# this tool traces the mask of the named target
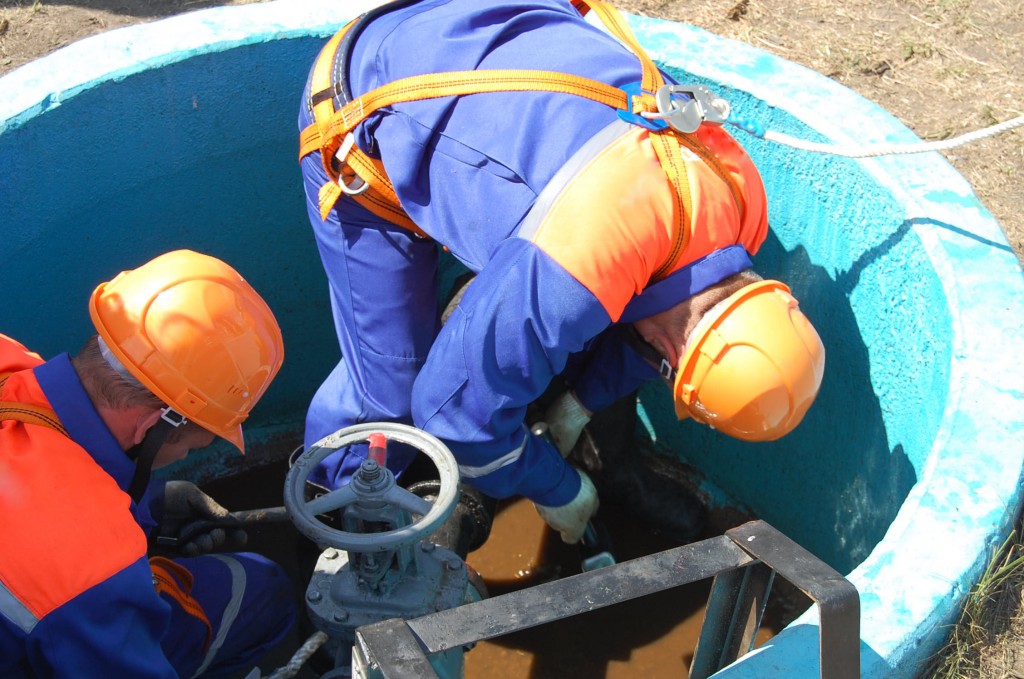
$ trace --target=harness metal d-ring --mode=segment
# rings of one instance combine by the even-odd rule
[[[369,184],[353,170],[353,179],[351,183],[345,183],[342,179],[340,172],[338,177],[337,184],[342,192],[350,196],[357,196],[368,190]],[[347,166],[346,158],[355,144],[355,139],[353,133],[349,132],[336,153],[334,157],[342,166]]]
[[[708,88],[702,85],[686,85],[668,84],[658,89],[655,96],[658,112],[641,112],[642,117],[654,120],[664,120],[677,131],[688,134],[695,132],[702,123],[723,124],[727,120],[730,110],[728,102],[712,93]],[[687,99],[681,102],[672,97],[677,94],[688,95]]]

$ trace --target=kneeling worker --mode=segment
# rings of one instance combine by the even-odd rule
[[[236,271],[218,259],[187,250],[168,253],[96,287],[88,308],[97,331],[74,358],[64,353],[46,362],[10,337],[0,335],[0,550],[0,675],[7,677],[164,677],[223,676],[248,667],[288,632],[296,618],[291,587],[281,567],[254,553],[201,553],[244,541],[244,533],[218,529],[186,545],[187,558],[148,557],[147,536],[160,524],[221,517],[229,513],[189,481],[150,482],[150,471],[222,436],[244,452],[241,424],[277,374],[284,356],[280,327],[266,303]]]

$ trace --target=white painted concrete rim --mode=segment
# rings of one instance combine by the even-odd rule
[[[277,0],[270,2],[199,10],[148,23],[129,26],[98,34],[75,42],[45,57],[21,66],[0,78],[0,133],[85,91],[104,81],[115,80],[204,54],[221,52],[235,47],[290,37],[331,35],[348,20],[381,3],[377,0]],[[305,78],[302,72],[296,74],[297,79]]]
[[[1024,355],[1024,277],[999,225],[975,198],[968,183],[938,153],[863,160],[859,164],[907,208],[906,219],[924,218],[957,226],[955,231],[924,222],[913,226],[942,281],[955,321],[950,397],[940,433],[926,467],[884,539],[864,563],[848,575],[862,593],[862,645],[874,660],[865,657],[864,676],[909,676],[922,658],[916,655],[920,640],[947,620],[951,600],[958,600],[978,575],[991,548],[1000,541],[1020,503],[1024,445],[1024,410],[1021,406],[1024,363],[1003,358]],[[263,41],[303,35],[328,35],[344,22],[379,3],[374,1],[279,0],[268,3],[211,9],[121,29],[82,40],[0,78],[0,134],[100,83],[204,54]],[[837,143],[909,142],[917,137],[880,108],[825,77],[741,43],[725,40],[686,25],[644,19],[633,22],[640,38],[657,59],[745,92],[785,111]],[[754,655],[723,672],[722,676],[767,676],[764,668],[806,668],[816,665],[817,649],[803,632],[816,624],[813,610]],[[742,77],[734,67],[739,61],[771,58],[778,73],[770,82]],[[935,190],[964,198],[958,203],[933,200]],[[976,498],[969,507],[958,507],[960,497]],[[973,426],[977,435],[964,436],[965,425]],[[701,59],[694,59],[694,45],[700,45]],[[970,259],[949,253],[972,251]],[[970,463],[983,454],[985,464]]]

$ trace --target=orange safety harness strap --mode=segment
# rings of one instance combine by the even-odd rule
[[[191,591],[194,579],[192,574],[183,566],[169,559],[162,557],[151,557],[149,561],[153,577],[153,584],[158,594],[165,594],[170,597],[187,613],[202,621],[206,628],[206,639],[202,653],[206,654],[212,639],[212,626],[202,607],[191,595]]]
[[[661,166],[674,189],[673,194],[677,219],[672,247],[665,259],[652,274],[652,280],[658,280],[670,271],[689,242],[688,216],[692,214],[692,200],[685,167],[680,149],[680,136],[669,128],[650,134],[650,139]],[[622,16],[615,8],[600,2],[595,2],[590,5],[611,33],[626,45],[640,60],[642,67],[641,92],[655,93],[665,83],[660,73],[638,42]],[[654,111],[649,98],[641,102],[640,111]]]
[[[689,230],[686,226],[686,217],[692,213],[692,205],[685,166],[679,146],[684,145],[693,152],[717,174],[729,188],[740,216],[744,215],[745,203],[741,190],[733,177],[699,139],[692,134],[680,133],[668,127],[649,135],[663,170],[673,185],[679,222],[672,249],[664,262],[652,273],[652,280],[657,280],[670,273],[689,240]],[[587,3],[601,19],[610,32],[628,47],[640,60],[642,67],[641,91],[648,93],[656,92],[665,84],[660,72],[637,40],[620,12],[612,6],[598,0],[589,3],[584,0],[575,0],[573,4],[585,15]],[[652,106],[648,95],[641,103],[643,112],[657,110],[657,105]]]
[[[52,409],[40,406],[11,401],[0,401],[0,420],[14,420],[30,424],[40,425],[53,429],[65,436],[70,436]],[[0,373],[0,390],[12,373]]]
[[[406,214],[380,161],[367,156],[354,143],[353,130],[373,112],[394,104],[425,99],[492,92],[545,91],[581,96],[617,109],[640,113],[657,111],[655,92],[665,84],[660,72],[641,46],[617,9],[599,0],[574,0],[573,5],[583,14],[589,9],[595,11],[612,34],[627,46],[640,60],[642,67],[641,94],[632,97],[621,89],[591,79],[563,73],[532,70],[484,70],[426,74],[393,81],[352,100],[335,110],[333,96],[338,90],[331,76],[337,51],[345,34],[359,19],[350,22],[325,45],[314,67],[311,83],[314,122],[300,133],[300,160],[311,152],[319,151],[325,172],[330,179],[320,189],[318,199],[321,216],[324,221],[342,194],[350,195],[375,214],[425,237],[424,233]],[[730,189],[739,212],[743,214],[745,201],[735,180],[712,153],[694,136],[667,127],[651,133],[650,138],[660,163],[674,189],[677,219],[673,244],[667,257],[654,272],[651,280],[657,280],[672,271],[677,260],[689,242],[689,216],[692,212],[692,198],[680,145],[686,146],[711,167]]]

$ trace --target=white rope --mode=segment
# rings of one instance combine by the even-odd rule
[[[859,158],[889,155],[910,154],[934,151],[942,151],[998,134],[1024,125],[1024,115],[999,124],[942,141],[905,144],[881,145],[869,147],[840,146],[803,140],[779,132],[759,130],[745,121],[728,121],[744,130],[763,139],[807,151],[836,155],[853,158]]]
[[[279,669],[268,675],[267,679],[290,679],[296,676],[300,669],[312,656],[328,639],[328,635],[322,631],[318,631],[309,637],[305,643],[298,649],[287,664]]]

